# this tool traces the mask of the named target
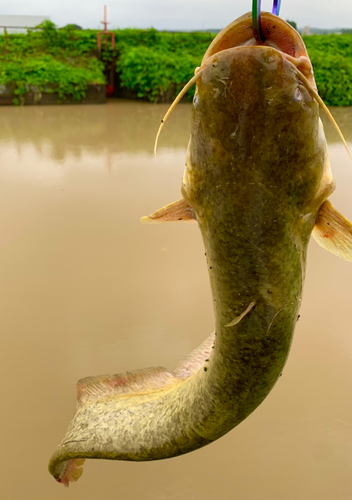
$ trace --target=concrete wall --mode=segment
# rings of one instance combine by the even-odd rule
[[[58,96],[57,92],[50,93],[46,92],[40,92],[36,86],[30,87],[25,95],[21,97],[21,104],[28,105],[66,104],[102,104],[106,102],[106,84],[90,84],[86,91],[86,97],[79,101],[75,100],[71,97],[69,97],[64,101],[58,103]],[[14,94],[15,86],[10,86],[0,85],[0,105],[13,105],[14,98],[18,98],[18,96]]]

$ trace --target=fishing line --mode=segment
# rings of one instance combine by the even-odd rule
[[[272,12],[273,14],[278,16],[280,11],[281,4],[281,0],[274,0],[273,5]]]
[[[263,43],[265,40],[261,25],[261,0],[253,0],[252,5],[252,19],[253,25],[254,35],[258,43]]]
[[[253,0],[252,5],[252,19],[253,25],[254,35],[258,43],[265,43],[265,37],[262,29],[261,22],[261,0]],[[278,17],[280,10],[281,4],[281,0],[273,0],[272,14],[277,15]]]

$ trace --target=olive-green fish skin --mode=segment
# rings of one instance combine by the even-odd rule
[[[192,113],[192,128],[182,192],[194,213],[203,236],[214,303],[216,335],[194,373],[184,378],[176,372],[166,372],[168,379],[160,382],[160,390],[144,389],[140,392],[110,395],[115,378],[106,378],[107,393],[98,388],[91,398],[82,399],[64,440],[52,457],[49,468],[54,477],[66,484],[75,478],[69,467],[75,468],[74,460],[81,458],[99,458],[129,460],[153,460],[171,457],[200,448],[225,434],[249,415],[266,397],[280,376],[288,355],[300,305],[305,269],[307,246],[320,206],[335,187],[330,173],[324,135],[319,120],[318,105],[300,83],[293,64],[273,47],[259,46],[228,49],[211,56],[205,64],[198,82]],[[235,326],[228,326],[254,302],[254,306]]]
[[[228,430],[246,417],[266,396],[280,375],[288,354],[300,304],[304,277],[307,246],[319,206],[335,187],[332,179],[321,189],[326,159],[325,141],[319,130],[319,109],[306,90],[298,84],[294,68],[279,51],[268,47],[242,47],[226,50],[212,57],[201,77],[193,105],[192,128],[183,195],[193,209],[203,236],[214,302],[217,338],[220,346],[210,361],[209,376],[214,378],[213,393],[227,418],[224,426]],[[253,300],[257,307],[236,327],[225,327]],[[218,419],[217,415],[205,434],[216,439],[221,432],[213,429]]]

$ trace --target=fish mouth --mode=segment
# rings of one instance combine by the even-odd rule
[[[307,79],[311,86],[316,90],[316,84],[314,79],[313,70],[306,48],[302,39],[298,32],[289,24],[277,16],[267,12],[262,12],[261,17],[262,30],[265,37],[265,41],[259,44],[254,35],[252,20],[252,14],[248,13],[235,20],[221,31],[216,37],[210,45],[203,58],[201,68],[207,63],[209,58],[215,54],[231,48],[240,47],[249,47],[253,48],[258,47],[269,46],[277,50],[284,55],[286,59],[292,63]]]

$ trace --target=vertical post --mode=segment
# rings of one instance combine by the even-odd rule
[[[108,39],[112,40],[111,41],[111,45],[113,50],[115,49],[115,33],[110,33],[107,26],[109,23],[107,20],[107,7],[108,6],[104,5],[104,21],[100,21],[104,26],[104,30],[97,33],[97,41],[99,56],[101,59],[102,43],[102,38],[104,41],[106,50],[108,50]],[[113,59],[109,65],[109,61],[105,61],[106,87],[106,95],[109,96],[113,95],[114,89],[115,63]]]

